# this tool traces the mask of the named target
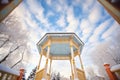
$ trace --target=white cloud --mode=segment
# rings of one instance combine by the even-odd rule
[[[111,20],[112,19],[109,19],[105,21],[98,26],[95,30],[93,34],[90,38],[89,41],[92,42],[96,42],[98,40],[99,36],[99,34],[101,34],[104,29],[110,24]]]
[[[81,38],[82,41],[85,42],[89,36],[89,34],[84,34]]]
[[[29,6],[29,9],[34,15],[37,19],[38,20],[42,23],[43,26],[44,24],[44,27],[49,28],[50,27],[50,23],[49,23],[47,18],[45,17],[44,16],[44,12],[43,14],[44,8],[40,5],[42,4],[40,4],[36,1],[30,0],[27,2]],[[50,12],[49,11],[48,16],[52,15],[54,14]],[[32,7],[31,5],[32,3]]]
[[[51,2],[51,0],[47,0],[46,3],[49,5],[51,5],[52,0]]]
[[[23,4],[19,5],[19,7],[16,8],[13,12],[14,14],[16,14],[20,21],[21,21],[22,25],[21,27],[26,30],[28,31],[28,35],[30,37],[32,35],[36,34],[36,32],[32,30],[38,30],[39,26],[37,22],[35,22],[35,20],[32,19],[32,16],[30,12]],[[29,40],[33,39],[33,38],[30,38]],[[34,38],[34,41],[37,41],[35,40],[36,38]],[[33,33],[31,34],[31,33]],[[31,32],[32,31],[32,32]],[[37,36],[37,35],[36,36]],[[32,41],[33,41],[33,40]]]
[[[84,11],[87,12],[91,11],[91,7],[93,6],[96,1],[97,0],[83,0],[82,5]]]
[[[72,0],[72,5],[79,5],[84,1],[80,0],[74,0],[73,2]]]
[[[39,33],[34,33],[36,32],[31,30],[29,33],[30,40],[35,43],[37,43],[38,39],[38,38],[37,34]],[[40,34],[40,36],[41,36],[41,35]]]
[[[64,11],[63,6],[65,5],[61,4],[56,4],[55,7],[56,11],[59,12],[63,12]]]
[[[66,31],[69,32],[74,32],[77,28],[79,24],[79,20],[74,17],[73,8],[74,7],[69,7],[67,10],[67,18],[68,26],[66,27]]]
[[[65,27],[66,26],[65,17],[63,16],[61,16],[59,20],[58,19],[57,24],[61,27]]]
[[[41,12],[39,13],[43,12],[43,8],[42,8],[41,4],[38,3],[38,1],[28,0],[27,1],[28,6],[29,4],[29,8],[27,9],[31,9],[32,12]],[[32,5],[31,6],[31,4],[32,4]]]
[[[65,14],[69,7],[67,4],[67,1],[65,0],[58,0],[52,3],[55,3],[53,5],[53,7],[57,13],[58,12]]]
[[[109,29],[102,35],[102,39],[103,37],[104,39],[111,36],[115,31],[116,33],[116,30],[120,28],[119,24],[116,22],[115,22],[111,25],[110,29]]]
[[[88,1],[90,2],[86,1],[83,1],[83,7],[84,11],[83,12],[88,14],[89,12],[89,15],[84,18],[83,17],[80,24],[80,28],[82,32],[83,37],[82,38],[83,41],[86,41],[87,38],[91,36],[95,28],[97,21],[98,23],[101,19],[102,21],[102,15],[101,10],[102,12],[100,5],[97,4],[99,3],[95,4],[94,5],[95,1],[93,0]]]
[[[88,18],[89,18],[89,21],[95,24],[96,23],[102,19],[102,13],[101,12],[102,10],[100,6],[101,5],[95,4],[92,8],[91,10]]]
[[[82,31],[82,35],[84,35],[80,38],[84,41],[86,41],[86,40],[89,36],[92,31],[93,27],[93,26],[88,19],[82,19],[80,25],[80,30]]]
[[[90,21],[86,19],[82,19],[80,26],[81,31],[82,29],[83,35],[88,34],[90,33],[93,26],[91,25]]]
[[[49,24],[47,21],[48,20],[44,18],[43,13],[43,9],[37,1],[30,0],[27,2],[29,6],[29,8],[28,8],[22,4],[20,5],[18,5],[20,6],[16,8],[14,12],[16,13],[21,20],[24,26],[24,28],[28,29],[29,36],[31,41],[32,41],[36,42],[38,39],[38,34],[40,36],[44,34],[46,31],[42,29],[39,25],[39,23],[34,20],[33,20],[32,16],[36,16],[37,19],[41,21],[42,24],[50,25]],[[32,15],[31,12],[32,10],[33,14],[34,14],[36,15]],[[32,2],[32,7],[31,5]],[[35,38],[32,38],[33,37]]]

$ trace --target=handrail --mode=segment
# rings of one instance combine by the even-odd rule
[[[76,68],[78,76],[79,79],[82,80],[86,80],[85,74],[83,70],[78,68]]]
[[[84,72],[82,69],[76,68],[77,71]]]
[[[50,78],[50,74],[46,73],[48,74],[43,73],[45,72],[45,68],[42,69],[37,71],[35,76],[35,80],[42,80],[40,79],[45,78],[45,74],[47,76],[47,80],[51,79]]]
[[[37,71],[35,76],[35,80],[41,80],[43,75],[44,75],[44,69],[45,71],[44,67],[43,69]]]
[[[118,80],[118,79],[115,73],[110,70],[110,64],[106,64],[108,63],[104,64],[105,69],[110,79],[111,80]]]

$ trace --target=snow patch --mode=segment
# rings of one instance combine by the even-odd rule
[[[6,66],[0,64],[0,71],[2,71],[16,75],[20,76],[19,75],[19,71],[15,71],[12,69]]]
[[[113,66],[112,66],[110,70],[113,72],[119,70],[120,70],[120,64],[118,64]]]

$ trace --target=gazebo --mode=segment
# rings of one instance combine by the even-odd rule
[[[71,80],[85,80],[85,75],[81,59],[80,55],[84,44],[80,39],[75,33],[46,33],[40,40],[37,44],[37,47],[40,54],[40,58],[36,74],[35,79],[36,80],[50,80],[51,70],[52,59],[53,60],[69,60],[71,65],[70,68],[71,66],[71,77],[70,75]],[[75,61],[74,57],[78,56],[80,61],[81,66],[81,70],[80,68],[76,68]],[[46,57],[46,61],[45,65],[43,69],[40,69],[41,65],[41,60],[42,56],[45,56]],[[48,60],[50,60],[50,62],[48,65]],[[49,69],[48,67],[49,64]]]

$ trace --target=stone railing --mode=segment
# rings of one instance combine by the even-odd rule
[[[20,69],[20,71],[16,71],[8,67],[4,66],[0,64],[0,80],[22,80],[22,77],[24,73],[24,69]]]

